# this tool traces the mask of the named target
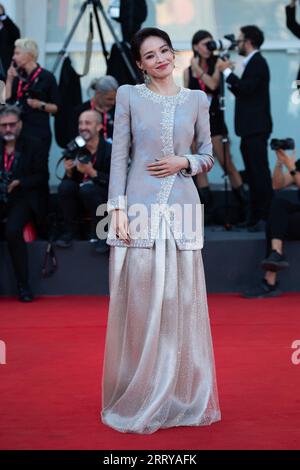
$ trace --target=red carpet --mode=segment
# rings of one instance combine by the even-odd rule
[[[215,351],[220,399],[223,417],[221,422],[208,427],[198,428],[178,428],[160,431],[150,436],[120,434],[102,425],[99,418],[101,372],[108,298],[82,297],[61,297],[40,299],[31,305],[23,305],[12,299],[0,299],[0,339],[6,343],[6,364],[0,366],[0,449],[229,449],[298,449],[300,441],[300,365],[293,365],[291,361],[291,343],[300,338],[300,295],[292,294],[278,299],[254,300],[245,300],[236,295],[210,295],[209,303]]]

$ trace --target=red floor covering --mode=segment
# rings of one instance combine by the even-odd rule
[[[64,297],[42,298],[30,305],[23,305],[12,299],[0,299],[0,340],[6,344],[6,364],[0,365],[0,449],[11,449],[175,449],[300,449],[300,365],[293,365],[291,358],[294,351],[291,347],[293,341],[300,339],[300,295],[290,294],[277,299],[247,300],[235,295],[209,295],[209,302],[217,369],[222,421],[209,427],[193,428],[177,428],[159,431],[151,435],[121,434],[101,424],[99,417],[101,373],[108,299],[92,297]]]

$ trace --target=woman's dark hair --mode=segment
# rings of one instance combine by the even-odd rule
[[[175,49],[174,49],[170,38],[168,34],[164,31],[157,28],[150,27],[148,28],[144,28],[138,31],[133,37],[131,41],[131,52],[134,60],[138,62],[141,60],[140,49],[143,43],[147,38],[152,36],[157,37],[163,39],[175,54]]]
[[[193,46],[197,45],[198,43],[204,39],[209,38],[211,38],[212,40],[213,37],[211,33],[205,30],[199,30],[193,35],[192,42],[192,47],[194,55],[195,56],[197,56],[197,54]]]
[[[198,43],[204,39],[209,38],[213,39],[213,37],[211,33],[205,30],[199,30],[193,35],[192,42],[192,46],[194,57],[199,57],[199,61],[199,62],[201,66],[201,58],[197,52],[195,51],[193,46],[197,45]],[[207,60],[208,69],[208,73],[209,75],[213,75],[215,69],[216,59],[216,58],[212,53],[209,58]]]

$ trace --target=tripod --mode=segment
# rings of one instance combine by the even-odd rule
[[[106,49],[99,16],[99,12],[101,13],[104,20],[113,37],[116,44],[120,52],[122,58],[131,76],[136,83],[139,83],[139,79],[135,71],[127,57],[123,47],[119,40],[109,19],[100,0],[86,0],[82,5],[69,34],[68,35],[63,45],[61,50],[59,52],[53,67],[53,73],[55,73],[60,63],[67,51],[67,49],[78,26],[88,6],[92,6],[97,25],[103,52],[105,59],[107,65],[108,62],[108,53]]]
[[[228,179],[228,174],[227,155],[227,151],[228,135],[225,135],[225,108],[226,110],[225,103],[225,82],[223,72],[220,75],[220,87],[219,108],[221,113],[222,125],[222,137],[224,165],[223,164],[224,176],[223,174],[224,180],[224,203],[225,211],[224,226],[225,230],[229,231],[232,227],[230,222],[229,213],[229,202]],[[225,56],[223,55],[221,58]]]

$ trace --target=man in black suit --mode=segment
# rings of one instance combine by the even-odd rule
[[[23,230],[26,224],[34,218],[41,220],[45,212],[43,193],[48,180],[47,158],[44,153],[43,146],[38,140],[21,134],[22,124],[20,110],[14,106],[5,106],[0,111],[0,219],[5,221],[5,234],[14,269],[18,284],[19,300],[26,302],[32,301],[32,295],[28,280],[28,258],[26,246],[23,236]]]
[[[250,212],[247,224],[250,231],[255,231],[263,229],[263,223],[267,218],[273,193],[271,177],[268,160],[267,144],[272,128],[272,121],[270,107],[269,87],[270,77],[269,69],[266,61],[261,54],[259,50],[264,41],[264,34],[257,26],[243,26],[240,31],[238,39],[238,53],[245,57],[244,64],[244,72],[240,78],[232,72],[232,63],[228,60],[217,60],[218,67],[223,73],[230,90],[236,96],[235,111],[235,130],[237,135],[241,137],[241,150],[248,179],[250,194]]]

